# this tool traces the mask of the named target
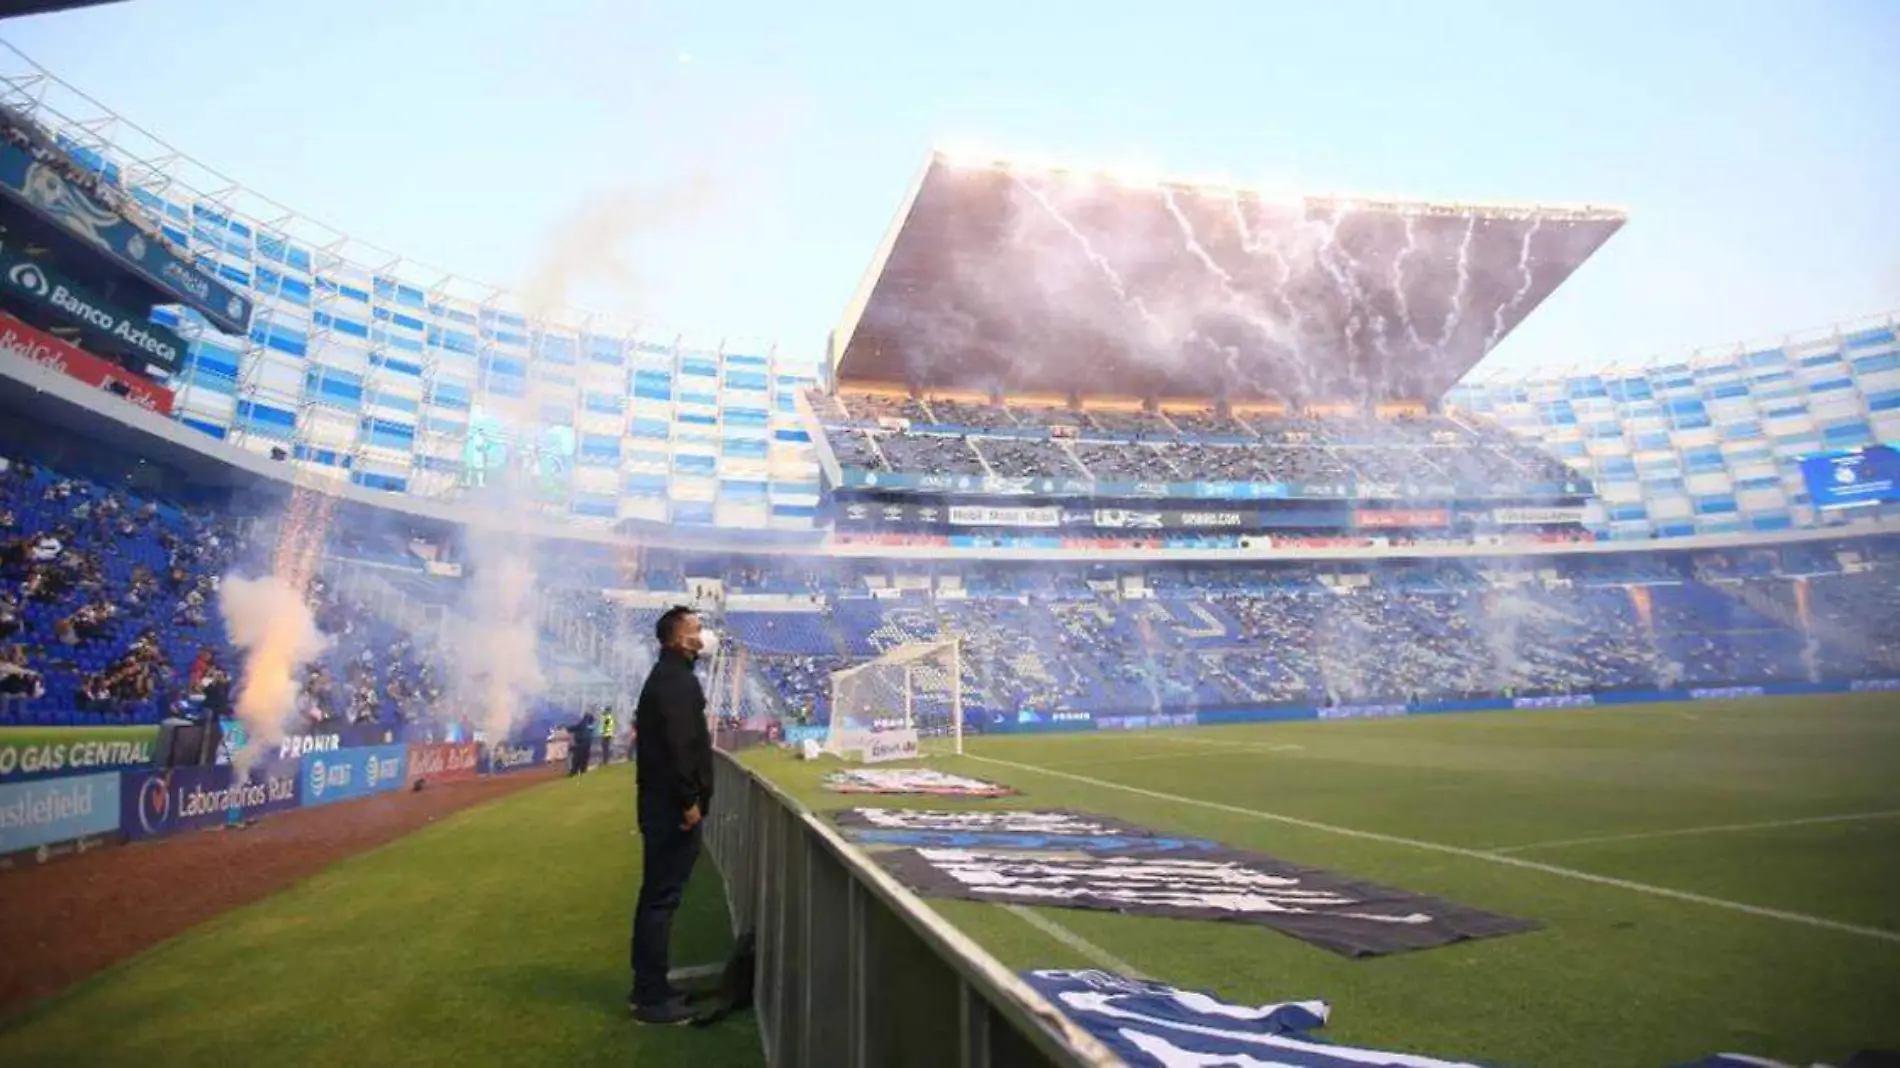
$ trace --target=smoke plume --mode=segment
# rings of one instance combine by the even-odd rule
[[[530,539],[512,530],[472,529],[467,534],[464,564],[472,573],[446,632],[449,673],[447,690],[455,706],[490,741],[505,741],[529,717],[533,702],[547,687],[539,659],[541,599]],[[504,503],[506,492],[491,492],[481,497],[485,504]]]
[[[243,652],[242,682],[236,696],[235,711],[245,729],[247,742],[234,761],[242,774],[263,751],[281,742],[299,694],[301,669],[322,654],[330,645],[330,639],[319,631],[314,617],[300,590],[278,575],[268,575],[255,579],[228,576],[220,583],[220,607],[229,641]]]
[[[641,289],[637,270],[628,260],[629,242],[638,235],[693,217],[710,202],[714,188],[712,178],[702,171],[677,182],[649,188],[621,187],[605,191],[578,205],[557,222],[547,240],[545,250],[521,286],[523,310],[535,320],[569,309],[581,299],[604,299],[614,311],[634,311],[629,305]]]

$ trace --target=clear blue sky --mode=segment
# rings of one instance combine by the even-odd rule
[[[1503,4],[1007,0],[945,4],[404,0],[137,0],[4,24],[1,35],[63,77],[194,155],[275,199],[376,244],[484,281],[525,285],[551,244],[595,232],[587,205],[614,204],[627,271],[594,269],[572,289],[576,301],[709,334],[777,339],[782,348],[817,354],[931,144],[951,140],[1083,163],[1147,162],[1165,173],[1219,174],[1312,192],[1369,192],[1449,199],[1602,203],[1627,208],[1632,223],[1492,355],[1514,368],[1626,360],[1795,330],[1900,307],[1900,4],[1889,0]]]

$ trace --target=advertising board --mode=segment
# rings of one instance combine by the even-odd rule
[[[143,313],[117,304],[102,294],[65,274],[50,262],[27,255],[18,244],[0,245],[0,290],[25,303],[49,309],[76,326],[88,347],[113,352],[121,347],[168,374],[175,373],[181,365],[187,343],[173,331],[152,321]]]
[[[408,780],[410,784],[425,780],[432,783],[440,783],[467,780],[478,777],[480,768],[479,746],[473,743],[455,744],[421,744],[408,746]]]
[[[129,220],[124,212],[136,209],[101,203],[100,195],[115,195],[109,186],[98,193],[78,185],[65,174],[47,150],[0,141],[0,191],[196,311],[221,330],[238,336],[247,333],[252,312],[252,301],[221,280],[194,265]]]
[[[156,726],[125,727],[0,727],[0,783],[78,774],[143,768],[151,764],[158,731]]]
[[[106,772],[0,785],[0,855],[44,845],[114,832],[120,823],[120,775]]]
[[[1900,500],[1900,451],[1890,445],[1873,445],[1857,449],[1806,457],[1800,461],[1800,468],[1815,507],[1826,510]]]
[[[1492,520],[1501,525],[1547,525],[1580,523],[1584,520],[1585,510],[1582,506],[1544,506],[1540,507],[1503,507],[1494,509],[1491,515]]]
[[[156,385],[143,377],[124,370],[111,362],[51,336],[4,312],[0,312],[0,352],[40,364],[153,412],[170,415],[175,400],[172,391]]]
[[[129,839],[140,839],[220,826],[233,819],[251,819],[300,806],[300,762],[279,760],[260,764],[241,777],[232,766],[206,766],[132,772],[123,775],[119,827]]]
[[[406,782],[406,749],[401,744],[355,748],[347,748],[302,758],[301,802],[306,808],[361,798],[403,787]]]
[[[871,764],[916,758],[919,754],[919,737],[914,729],[902,729],[875,732],[871,732],[862,749],[862,759],[864,763]]]
[[[545,742],[512,743],[491,744],[484,746],[481,766],[483,774],[502,774],[526,770],[539,766],[546,760],[547,747]]]

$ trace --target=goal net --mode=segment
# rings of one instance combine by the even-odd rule
[[[831,719],[826,748],[837,755],[873,762],[900,759],[932,752],[962,754],[962,687],[960,642],[949,640],[906,644],[893,649],[872,660],[831,674]]]

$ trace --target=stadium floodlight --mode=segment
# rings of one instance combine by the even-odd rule
[[[869,763],[918,756],[930,753],[962,755],[962,672],[960,639],[909,643],[890,650],[875,659],[831,674],[831,717],[826,749],[837,755]]]

